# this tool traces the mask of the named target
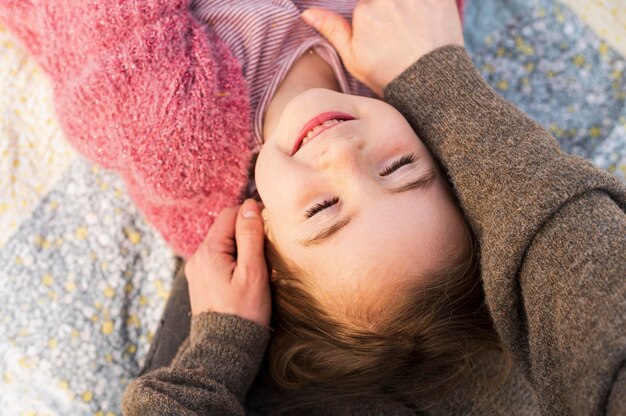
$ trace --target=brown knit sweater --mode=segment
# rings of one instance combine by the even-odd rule
[[[482,276],[488,305],[499,334],[516,361],[513,373],[500,391],[485,398],[482,383],[494,370],[494,361],[486,356],[456,394],[429,414],[539,414],[556,415],[617,415],[626,413],[626,243],[626,186],[618,179],[594,167],[585,160],[564,154],[550,134],[494,92],[482,79],[463,48],[450,46],[436,50],[418,61],[385,89],[385,98],[405,115],[422,140],[428,145],[450,179],[480,245]],[[235,415],[250,414],[243,401],[261,362],[270,334],[253,324],[232,316],[208,313],[193,318],[190,338],[180,350],[172,365],[140,377],[128,387],[124,402],[124,414]],[[311,414],[413,414],[397,404],[359,402],[311,410]]]

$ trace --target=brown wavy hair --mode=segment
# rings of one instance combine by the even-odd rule
[[[473,355],[483,349],[503,351],[484,302],[484,296],[479,276],[479,265],[476,244],[468,231],[470,248],[443,271],[426,279],[427,283],[398,286],[373,303],[366,304],[356,298],[344,317],[331,313],[311,294],[302,281],[303,272],[294,264],[286,260],[271,243],[267,242],[266,253],[271,270],[273,309],[272,326],[274,330],[264,368],[265,377],[285,392],[294,392],[293,401],[286,400],[283,394],[278,407],[287,412],[294,412],[296,407],[311,407],[323,402],[360,398],[375,398],[396,400],[416,410],[423,409],[441,399],[452,388]]]

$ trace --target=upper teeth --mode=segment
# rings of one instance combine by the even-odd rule
[[[323,123],[314,127],[314,128],[309,131],[302,141],[301,145],[304,145],[306,143],[316,135],[323,129],[329,126],[331,126],[339,123],[343,121],[344,120],[333,119],[326,121]]]

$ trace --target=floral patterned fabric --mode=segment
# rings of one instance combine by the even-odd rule
[[[0,415],[89,415],[108,416],[120,414],[121,396],[126,383],[139,372],[166,299],[176,263],[172,252],[133,206],[118,176],[83,161],[64,141],[54,115],[51,93],[47,80],[17,42],[0,27],[0,225],[0,384]],[[565,150],[587,158],[622,178],[626,177],[626,40],[626,3],[622,0],[469,0],[466,5],[466,45],[479,69],[496,90],[554,133]]]

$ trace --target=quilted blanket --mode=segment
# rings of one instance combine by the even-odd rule
[[[12,36],[0,27],[0,213],[0,415],[91,415],[108,416],[120,414],[120,401],[126,383],[138,373],[168,294],[176,262],[172,251],[136,210],[117,175],[87,163],[66,143],[55,118],[51,92],[47,79]],[[626,173],[626,1],[614,0],[468,0],[465,13],[465,32],[467,47],[480,71],[496,90],[550,130],[566,151],[588,158],[597,165],[625,179]]]

